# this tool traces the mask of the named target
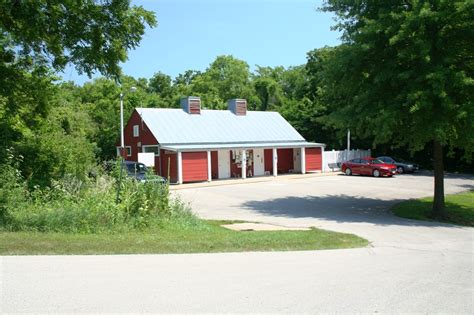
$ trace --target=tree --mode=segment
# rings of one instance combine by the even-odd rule
[[[191,85],[194,79],[200,75],[201,75],[201,72],[200,71],[192,70],[186,70],[183,74],[179,74],[173,81],[174,85],[182,85],[187,86]]]
[[[148,86],[150,91],[156,93],[160,94],[162,96],[170,96],[172,93],[172,81],[170,76],[165,74],[161,72],[156,72],[153,76],[149,81]]]
[[[414,152],[429,144],[433,146],[434,178],[433,217],[442,217],[446,215],[444,211],[444,183],[443,151],[457,147],[464,148],[465,159],[472,159],[474,148],[474,82],[474,52],[472,43],[474,39],[474,1],[435,0],[401,1],[377,1],[327,0],[323,10],[336,13],[339,22],[336,27],[343,32],[343,44],[336,48],[324,67],[324,96],[332,111],[329,117],[335,126],[342,128],[350,128],[360,135],[373,137],[374,144],[391,142],[396,146],[407,146]]]
[[[63,70],[68,63],[73,63],[80,74],[84,73],[91,76],[96,70],[106,76],[118,77],[120,73],[119,63],[126,61],[128,50],[136,48],[144,33],[146,24],[152,27],[156,25],[154,13],[145,10],[140,6],[130,6],[130,0],[102,1],[67,1],[61,0],[39,1],[15,1],[1,0],[0,5],[0,41],[8,41],[8,46],[2,45],[1,50],[2,63],[11,62],[11,56],[16,56],[20,61],[31,62],[47,63],[56,70]]]
[[[66,176],[72,176],[77,179],[84,180],[96,165],[95,153],[97,149],[93,137],[96,131],[89,116],[86,111],[78,111],[75,103],[77,99],[74,94],[75,90],[64,87],[52,97],[53,109],[40,124],[34,134],[26,134],[23,139],[21,145],[25,160],[29,163],[23,167],[23,175],[28,176],[32,184],[49,185],[53,179],[57,179]]]
[[[263,67],[257,66],[256,73],[253,77],[253,83],[255,91],[257,95],[260,100],[260,106],[256,109],[260,110],[265,111],[272,109],[276,109],[277,106],[281,104],[282,100],[282,91],[281,76],[284,71],[284,67],[278,67],[274,68],[268,67]]]
[[[226,101],[233,98],[243,98],[247,99],[249,106],[254,107],[257,100],[250,79],[250,73],[248,63],[230,56],[218,56],[205,72],[197,76],[192,80],[191,93],[195,94],[202,97],[204,106],[211,106],[212,108],[221,109],[226,108]]]
[[[145,10],[139,6],[131,6],[129,0],[101,1],[61,1],[57,0],[43,1],[12,1],[0,0],[0,163],[5,160],[6,148],[13,147],[15,152],[25,156],[21,167],[26,176],[33,176],[37,182],[49,182],[51,178],[68,174],[81,177],[93,158],[91,154],[96,148],[94,141],[95,126],[85,110],[79,106],[80,95],[70,96],[80,90],[76,86],[55,86],[54,82],[58,79],[55,73],[62,70],[69,64],[74,65],[79,73],[91,74],[99,72],[118,81],[121,73],[119,64],[127,59],[127,50],[137,47],[144,33],[146,25],[151,26],[156,25],[154,13]],[[59,101],[66,95],[71,100],[66,103]]]

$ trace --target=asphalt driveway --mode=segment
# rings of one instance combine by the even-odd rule
[[[217,219],[239,219],[293,226],[316,226],[327,229],[354,233],[371,240],[372,246],[358,249],[293,252],[238,253],[171,255],[0,257],[0,313],[27,312],[81,313],[114,312],[193,313],[320,313],[473,313],[473,229],[443,224],[407,220],[395,217],[388,211],[389,207],[400,200],[431,195],[433,180],[429,175],[404,175],[393,178],[344,177],[346,176],[282,178],[268,182],[186,189],[174,192],[193,205],[194,210],[202,217]],[[474,177],[450,176],[446,180],[446,193],[453,193],[474,188]]]
[[[438,240],[441,234],[445,238],[453,237],[458,243],[461,235],[471,234],[472,230],[445,224],[409,220],[396,217],[389,211],[391,206],[403,200],[431,196],[433,192],[433,177],[427,173],[412,175],[408,174],[387,178],[378,178],[340,175],[316,177],[282,177],[272,181],[238,185],[186,189],[175,192],[192,206],[194,212],[201,217],[209,219],[231,219],[263,222],[289,226],[314,226],[325,229],[354,233],[369,239],[375,245],[390,245],[411,242],[432,246],[431,242]],[[474,176],[447,174],[445,181],[445,194],[457,193],[474,188]],[[466,240],[472,242],[472,237]]]

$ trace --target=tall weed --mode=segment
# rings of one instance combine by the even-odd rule
[[[159,229],[165,226],[182,229],[199,228],[203,226],[197,218],[191,213],[190,208],[179,200],[170,200],[168,185],[151,182],[142,183],[124,176],[120,182],[117,176],[104,174],[84,181],[72,176],[65,176],[61,180],[53,181],[50,187],[43,188],[35,187],[29,190],[27,183],[21,176],[12,153],[8,165],[0,165],[0,229],[14,231],[23,231],[89,233],[114,232],[149,229]],[[116,203],[117,189],[120,184],[120,202]]]

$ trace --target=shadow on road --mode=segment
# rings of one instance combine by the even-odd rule
[[[288,197],[264,200],[260,201],[249,201],[242,204],[243,208],[258,212],[265,215],[292,218],[312,218],[331,221],[335,221],[341,223],[370,223],[380,225],[426,226],[452,226],[443,223],[412,220],[404,219],[393,215],[389,209],[395,204],[404,200],[398,199],[388,201],[379,199],[349,196],[341,194],[342,195],[294,197]]]

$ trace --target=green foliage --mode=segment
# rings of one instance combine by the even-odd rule
[[[411,151],[420,151],[429,143],[433,148],[433,165],[435,177],[433,216],[446,217],[444,210],[444,177],[443,148],[463,148],[466,160],[471,161],[474,155],[474,100],[474,69],[472,40],[474,33],[474,1],[424,0],[405,2],[394,2],[327,0],[324,10],[336,13],[339,19],[338,29],[344,32],[344,43],[335,49],[323,66],[323,84],[324,98],[330,107],[328,119],[338,129],[349,128],[361,137],[372,138],[374,144],[391,143],[395,147],[407,146]]]
[[[73,176],[78,179],[83,181],[87,178],[88,174],[96,168],[96,162],[94,153],[98,150],[95,143],[91,141],[93,134],[93,129],[90,128],[91,120],[86,111],[77,111],[74,104],[65,93],[58,93],[52,98],[51,102],[54,107],[43,121],[39,125],[34,133],[28,133],[24,134],[22,140],[17,144],[28,163],[22,165],[23,174],[32,180],[32,184],[49,185],[51,179],[63,178],[65,176]]]
[[[329,118],[337,128],[347,128],[362,137],[372,137],[375,144],[389,142],[396,146],[406,146],[415,151],[422,149],[428,143],[435,141],[450,147],[460,147],[465,149],[465,158],[471,159],[474,151],[474,106],[473,102],[474,88],[474,69],[472,40],[474,33],[474,3],[470,1],[453,1],[449,0],[398,2],[347,1],[327,1],[325,10],[335,12],[339,18],[338,29],[344,32],[345,43],[335,49],[322,68],[324,97],[331,109]]]
[[[0,226],[6,225],[11,222],[11,215],[9,209],[14,209],[21,208],[26,200],[25,195],[26,197],[27,188],[22,178],[21,173],[18,169],[19,163],[22,159],[22,156],[15,157],[13,150],[9,147],[6,151],[6,161],[0,168]]]
[[[110,151],[114,150],[109,131],[104,139],[94,123],[101,120],[90,114],[81,100],[82,96],[77,87],[70,84],[53,85],[57,79],[53,73],[64,69],[67,64],[74,64],[79,73],[90,75],[97,72],[118,80],[121,73],[119,63],[126,60],[128,50],[136,48],[144,33],[146,25],[151,26],[156,25],[155,15],[139,6],[131,6],[128,0],[111,1],[0,1],[0,164],[7,161],[6,148],[13,147],[17,152],[25,157],[19,166],[31,184],[50,185],[52,180],[71,175],[83,180],[94,166],[96,157],[113,156]],[[115,118],[111,109],[104,116]],[[138,80],[138,84],[147,85]],[[100,152],[103,147],[107,152]]]
[[[282,73],[285,71],[283,67],[270,68],[272,67],[263,67],[257,66],[256,73],[253,78],[253,83],[256,94],[260,101],[256,109],[261,111],[274,110],[278,108],[281,104],[283,100],[283,94],[281,80]]]
[[[96,71],[108,76],[118,77],[120,73],[119,63],[126,61],[127,51],[136,48],[144,33],[146,24],[150,26],[156,26],[155,14],[145,10],[140,6],[130,6],[130,0],[108,1],[62,1],[57,0],[49,1],[13,1],[1,0],[0,5],[0,30],[0,41],[8,40],[9,46],[2,45],[2,59],[0,63],[11,62],[12,56],[16,56],[20,63],[48,63],[56,70],[62,70],[69,63],[73,63],[79,73],[85,73],[90,76]]]
[[[247,99],[250,106],[256,101],[254,95],[250,79],[249,67],[247,63],[230,56],[218,56],[205,72],[197,76],[192,80],[191,89],[191,93],[202,97],[204,106],[214,109],[224,109],[228,107],[226,103],[229,99],[238,98],[243,98]]]
[[[121,186],[120,202],[116,203],[117,182],[115,178],[103,174],[93,179],[80,180],[76,175],[65,176],[59,180],[53,180],[50,186],[42,188],[38,186],[28,189],[26,181],[22,177],[18,167],[20,160],[10,152],[8,162],[0,167],[0,229],[11,231],[25,231],[81,233],[93,233],[138,230],[153,228],[159,228],[165,225],[171,225],[182,229],[199,227],[199,223],[187,206],[178,200],[170,200],[168,186],[152,182],[141,183],[126,177],[122,179]]]

